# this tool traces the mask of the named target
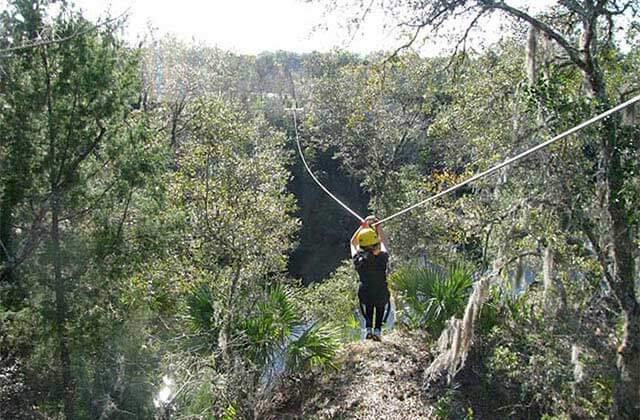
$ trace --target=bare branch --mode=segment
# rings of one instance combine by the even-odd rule
[[[626,13],[631,9],[634,13],[638,12],[634,9],[633,1],[629,1],[625,2],[623,6],[618,6],[617,2],[612,2],[614,3],[610,5],[615,9],[611,10],[606,8],[607,3],[612,3],[605,0],[599,0],[597,7],[597,11],[601,13],[613,16],[617,16],[622,15]]]
[[[563,0],[559,2],[567,8],[577,14],[583,19],[587,17],[587,14],[585,10],[579,2],[575,0]]]
[[[500,2],[495,2],[491,0],[478,0],[483,4],[489,7],[501,10],[510,15],[529,23],[545,34],[551,39],[555,41],[564,49],[575,64],[582,69],[585,69],[587,65],[580,55],[580,53],[577,48],[573,47],[568,40],[550,26],[538,19],[521,10],[508,5],[502,1]]]
[[[466,52],[466,46],[467,40],[471,31],[475,26],[482,16],[490,9],[487,7],[483,7],[480,11],[474,18],[465,31],[463,35],[457,42],[448,64],[447,65],[447,69],[453,65],[456,60],[456,58],[460,56],[460,52],[462,52],[462,60],[458,61],[461,65],[464,61],[464,57]],[[462,45],[462,50],[460,51],[460,45]]]
[[[361,24],[362,24],[371,11],[375,0],[371,0],[369,4],[365,9],[359,19],[356,20],[356,26],[352,32],[349,40],[347,43],[348,46],[352,43],[356,36]]]
[[[393,53],[386,58],[383,62],[383,66],[384,65],[393,60],[397,58],[399,53],[404,50],[411,47],[417,38],[420,32],[426,25],[417,27],[414,33],[410,39],[406,43],[395,49]]]
[[[526,251],[514,256],[508,260],[500,264],[498,270],[499,274],[502,274],[503,270],[510,264],[519,259],[528,256],[542,257],[539,251]]]

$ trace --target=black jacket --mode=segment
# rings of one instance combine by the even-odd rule
[[[354,255],[353,260],[355,268],[359,275],[360,283],[358,294],[361,303],[368,304],[383,304],[389,301],[389,293],[386,278],[386,273],[389,257],[388,253],[382,252],[376,256],[371,253],[360,250]]]

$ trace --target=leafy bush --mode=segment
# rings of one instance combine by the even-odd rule
[[[461,419],[468,420],[472,420],[474,417],[473,409],[467,405],[463,403],[463,396],[459,390],[454,388],[447,388],[444,392],[437,400],[434,405],[434,409],[432,414],[434,418],[442,420],[450,420],[448,419],[456,420]]]
[[[356,316],[358,309],[357,293],[358,277],[350,261],[345,261],[330,277],[321,283],[315,283],[302,290],[297,299],[301,310],[304,314],[305,322],[314,323],[318,321],[334,326],[341,338],[345,341],[359,336],[359,322]]]
[[[496,288],[492,292],[488,300],[492,305],[487,312],[481,314],[481,352],[483,395],[490,395],[493,409],[501,408],[511,410],[502,412],[507,416],[516,418],[566,418],[570,417],[591,418],[605,418],[612,403],[614,373],[610,368],[613,364],[613,353],[599,347],[596,330],[575,322],[569,323],[562,319],[545,316],[542,307],[541,290],[533,288],[515,297]],[[581,348],[579,358],[584,376],[579,385],[574,375],[575,363],[572,359],[571,350],[575,343]],[[483,323],[492,326],[488,329],[482,327]],[[598,328],[607,328],[601,324]]]
[[[478,328],[481,335],[484,336],[488,335],[494,327],[500,323],[501,311],[501,300],[502,294],[499,288],[492,287],[487,298],[481,308],[478,323]]]
[[[186,299],[188,311],[187,324],[192,333],[206,335],[214,339],[217,338],[219,328],[220,312],[218,301],[210,285],[204,283],[193,287],[188,295]]]
[[[223,311],[225,296],[217,292],[212,285],[204,283],[190,289],[185,299],[186,307],[185,325],[187,333],[184,354],[176,356],[177,363],[171,363],[174,376],[183,376],[195,378],[188,382],[187,390],[176,404],[182,414],[214,413],[216,418],[244,417],[268,400],[270,390],[280,380],[313,367],[326,368],[334,367],[333,360],[340,345],[339,332],[322,320],[312,324],[306,321],[299,298],[306,291],[282,284],[257,288],[241,302],[244,311],[230,326],[224,326]],[[229,340],[226,349],[229,362],[225,362],[218,339],[223,327],[229,328]]]
[[[261,366],[269,362],[274,352],[286,347],[295,327],[301,324],[301,318],[293,302],[293,289],[278,285],[268,291],[266,298],[258,303],[253,314],[241,323],[240,328],[248,340],[247,352],[251,360]]]
[[[391,286],[395,292],[402,309],[402,315],[400,319],[411,327],[419,327],[427,329],[432,335],[439,335],[443,328],[446,320],[453,316],[461,316],[472,288],[472,270],[464,264],[453,264],[446,270],[440,270],[434,267],[419,268],[410,266],[400,269],[390,277]]]
[[[483,336],[488,336],[491,332],[493,328],[499,325],[506,320],[510,322],[520,324],[529,323],[536,319],[538,316],[533,309],[534,305],[530,294],[519,294],[515,295],[504,291],[502,287],[493,284],[490,290],[489,295],[483,304],[481,309],[479,321],[479,330]]]
[[[335,368],[334,359],[340,344],[337,338],[339,334],[335,329],[325,324],[316,323],[307,329],[287,346],[288,363],[289,369],[293,371],[301,371],[313,367],[326,367]]]

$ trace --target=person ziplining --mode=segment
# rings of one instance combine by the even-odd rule
[[[381,331],[383,323],[385,323],[390,312],[390,294],[388,289],[386,273],[389,256],[382,229],[379,224],[374,228],[370,227],[379,220],[374,216],[369,216],[358,228],[353,235],[350,242],[351,256],[360,281],[358,295],[360,310],[365,320],[366,338],[381,342]]]

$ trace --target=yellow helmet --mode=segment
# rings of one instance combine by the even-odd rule
[[[370,228],[362,228],[358,234],[358,242],[361,247],[369,247],[381,243],[374,229]]]

